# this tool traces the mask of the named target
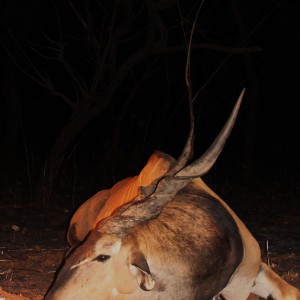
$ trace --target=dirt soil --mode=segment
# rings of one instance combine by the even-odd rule
[[[61,261],[66,247],[65,234],[70,213],[64,208],[51,208],[46,209],[27,207],[0,207],[0,300],[21,300],[30,299],[35,300],[42,299],[47,290]],[[261,244],[265,260],[269,259],[272,268],[290,283],[300,288],[300,212],[299,210],[290,215],[271,212],[263,217],[263,221],[250,217],[246,223],[248,227]],[[268,243],[268,251],[265,250]]]
[[[31,299],[33,300],[42,299],[51,282],[56,270],[62,259],[65,249],[65,234],[66,226],[69,215],[68,211],[60,208],[52,209],[46,209],[27,207],[0,207],[0,299],[12,300]]]

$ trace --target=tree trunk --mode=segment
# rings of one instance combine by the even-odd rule
[[[60,132],[51,149],[48,157],[45,162],[44,167],[40,176],[38,180],[34,194],[34,199],[31,199],[33,203],[45,205],[49,202],[52,196],[54,184],[61,166],[65,157],[70,150],[70,146],[75,139],[81,134],[91,121],[92,122],[98,116],[104,108],[102,105],[98,105],[98,111],[95,106],[77,108],[75,112],[66,125]]]
[[[2,166],[3,170],[8,178],[9,179],[15,175],[17,171],[18,161],[17,153],[18,143],[19,138],[18,137],[20,129],[21,106],[19,96],[17,90],[17,85],[14,78],[13,69],[9,61],[4,64],[1,85],[3,96],[5,103],[5,116],[3,115],[2,117],[4,121],[3,127],[4,129],[1,148]]]

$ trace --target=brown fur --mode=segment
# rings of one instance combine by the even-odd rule
[[[243,245],[236,225],[232,217],[217,199],[199,190],[192,183],[179,192],[175,199],[165,206],[161,214],[156,218],[133,227],[122,242],[121,254],[117,261],[122,260],[136,266],[139,260],[138,267],[150,275],[142,277],[141,286],[137,286],[131,294],[125,295],[119,299],[162,299],[166,300],[173,299],[182,299],[209,300],[228,283],[234,271],[241,262],[243,255]],[[100,233],[95,229],[82,246],[69,256],[59,275],[57,282],[53,289],[58,295],[62,294],[64,299],[75,299],[77,293],[74,284],[81,268],[84,269],[88,264],[96,266],[104,277],[106,272],[114,268],[113,265],[109,266],[110,261],[102,263],[96,262],[94,258],[101,253],[94,253],[93,250],[102,238]],[[83,297],[87,299],[109,299],[110,289],[106,285],[101,288],[107,291],[105,298],[99,298],[87,292]],[[142,285],[152,277],[156,284],[150,292]],[[61,293],[71,282],[73,282],[74,293],[69,290],[68,294]],[[78,264],[90,257],[90,262],[81,266]],[[60,299],[54,297],[51,291],[46,299]],[[103,245],[98,251],[104,251],[107,246]],[[86,281],[85,276],[82,272],[82,280]],[[98,282],[101,286],[101,278],[97,278]],[[79,266],[73,269],[71,268],[75,265]]]

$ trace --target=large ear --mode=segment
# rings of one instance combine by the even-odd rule
[[[155,281],[150,271],[148,264],[144,255],[140,252],[135,252],[134,254],[133,252],[131,263],[129,267],[131,273],[136,279],[141,289],[145,290],[143,291],[148,291],[153,289],[155,285]]]
[[[77,210],[72,217],[70,221],[69,228],[67,234],[67,240],[70,246],[75,246],[79,244],[94,227],[95,222],[99,213],[103,207],[110,194],[110,190],[102,190],[98,192],[93,196],[84,202]]]

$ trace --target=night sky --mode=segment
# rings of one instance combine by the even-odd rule
[[[0,7],[1,26],[0,37],[1,68],[0,117],[0,169],[2,205],[12,201],[23,203],[37,200],[44,175],[52,180],[51,190],[68,197],[76,187],[76,197],[80,198],[82,189],[88,195],[127,176],[136,174],[154,150],[161,150],[177,158],[183,148],[189,127],[188,99],[185,82],[186,46],[200,1],[147,1],[92,1],[4,0]],[[260,0],[247,0],[221,1],[203,1],[196,23],[191,50],[191,80],[195,97],[194,106],[196,131],[195,158],[200,156],[214,139],[226,120],[242,88],[247,90],[238,119],[232,134],[213,171],[233,179],[242,178],[281,185],[283,190],[292,185],[293,194],[299,189],[299,158],[300,146],[299,95],[300,45],[299,6],[296,1]],[[8,200],[11,189],[18,192],[14,200]],[[55,169],[52,173],[47,168],[50,164]]]

